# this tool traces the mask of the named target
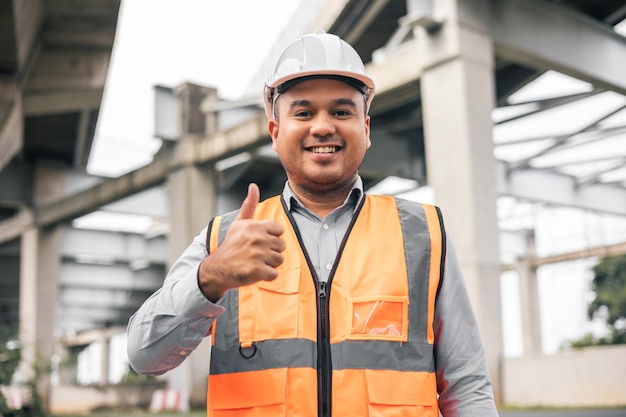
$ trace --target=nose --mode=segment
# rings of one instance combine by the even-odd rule
[[[311,134],[315,136],[325,137],[326,136],[335,134],[336,130],[335,121],[331,115],[325,112],[320,112],[312,119]]]

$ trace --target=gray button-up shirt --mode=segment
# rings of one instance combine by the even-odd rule
[[[302,204],[286,183],[283,192],[283,197],[296,223],[302,237],[305,248],[314,267],[319,280],[323,282],[327,281],[342,241],[350,223],[357,205],[363,194],[363,186],[360,176],[343,204],[335,209],[322,219]]]

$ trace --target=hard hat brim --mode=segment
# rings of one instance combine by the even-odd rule
[[[363,83],[369,90],[375,90],[375,85],[372,79],[366,75],[348,71],[343,71],[335,69],[322,69],[318,70],[313,70],[300,72],[284,76],[267,83],[266,86],[270,88],[275,88],[290,81],[302,78],[317,76],[322,79],[325,75],[331,78],[334,76],[339,76],[357,80]]]

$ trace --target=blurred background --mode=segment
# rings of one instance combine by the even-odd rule
[[[162,282],[169,266],[214,215],[239,207],[250,181],[260,184],[262,199],[280,192],[286,179],[270,144],[261,97],[262,86],[281,50],[297,37],[320,28],[343,37],[359,51],[378,87],[372,107],[372,146],[360,171],[368,192],[393,195],[440,206],[459,255],[484,340],[499,407],[626,407],[626,99],[626,2],[621,0],[286,0],[210,2],[201,0],[12,0],[0,5],[0,363],[1,407],[49,413],[87,412],[99,409],[189,410],[205,406],[210,343],[205,342],[178,368],[157,379],[137,375],[127,366],[125,328],[130,316]]]

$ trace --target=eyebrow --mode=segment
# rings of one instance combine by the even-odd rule
[[[356,108],[357,106],[354,100],[347,98],[339,98],[332,100],[333,104],[338,105],[347,105],[351,107]],[[312,105],[312,101],[305,99],[300,100],[294,100],[290,102],[289,107],[292,109],[299,106],[303,106],[304,107]]]
[[[301,100],[294,100],[290,102],[289,107],[291,109],[301,106],[305,107],[306,106],[310,106],[311,104],[312,103],[308,100],[303,99]]]

